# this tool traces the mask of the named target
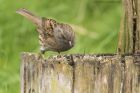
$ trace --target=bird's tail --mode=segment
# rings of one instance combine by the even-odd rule
[[[25,9],[23,9],[23,8],[18,10],[15,12],[25,17],[36,25],[39,26],[41,26],[41,18],[33,14],[29,11]]]

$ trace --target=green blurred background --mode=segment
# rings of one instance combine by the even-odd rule
[[[102,53],[115,53],[116,51],[117,46],[118,34],[120,24],[121,14],[121,0],[0,0],[0,93],[20,93],[20,56],[21,52],[34,52],[39,53],[38,35],[36,31],[35,30],[35,26],[30,22],[23,17],[15,13],[16,10],[20,8],[24,8],[28,9],[37,15],[55,19],[60,22],[67,23],[71,25],[76,33],[76,44],[74,48],[66,52],[65,52],[61,54],[78,53],[95,53],[93,54]],[[58,54],[53,52],[48,52],[47,51],[46,56],[54,55]]]

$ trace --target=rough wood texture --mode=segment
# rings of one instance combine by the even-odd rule
[[[121,0],[123,1],[123,5],[122,3],[123,7],[124,13],[122,17],[120,30],[119,37],[118,48],[118,52],[119,54],[132,53],[140,53],[140,0]]]
[[[136,48],[134,49],[138,50],[136,51],[140,53],[140,0],[136,0],[135,5],[136,3],[136,9],[137,15],[136,20],[137,18],[137,23],[136,28],[137,26],[136,35]]]
[[[58,57],[57,56],[46,59],[40,58],[37,55],[28,53],[24,53],[22,54],[21,73],[21,93],[140,93],[140,55],[129,55],[125,56],[115,55],[70,55]]]

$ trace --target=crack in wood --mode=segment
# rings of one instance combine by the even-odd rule
[[[38,60],[36,54],[32,54],[28,55],[28,53],[24,53],[24,58],[22,60],[22,64],[21,79],[23,79],[22,92],[20,93],[32,93],[36,92],[40,91],[42,93],[50,93],[50,91],[54,91],[51,93],[62,93],[63,90],[63,87],[70,90],[68,91],[71,93],[76,93],[76,91],[79,93],[92,93],[93,90],[102,93],[113,93],[117,88],[119,92],[122,93],[129,90],[129,89],[126,88],[129,87],[131,91],[132,90],[134,90],[134,86],[138,88],[139,78],[140,76],[138,71],[140,70],[139,67],[138,63],[140,60],[140,54],[134,54],[136,55],[129,54],[125,55],[101,56],[96,57],[96,55],[85,55],[81,57],[78,56],[78,58],[73,55],[62,56],[62,60],[58,59],[60,60],[58,61],[65,61],[63,62],[58,63],[57,59],[50,60],[52,58],[46,59],[43,58]],[[70,60],[72,64],[66,63]],[[55,67],[52,67],[51,63],[55,65]],[[57,79],[58,74],[58,72],[60,77],[58,78]],[[59,92],[54,92],[58,90],[59,89],[60,87]],[[32,73],[30,71],[34,70]],[[102,92],[104,91],[109,91],[107,92]],[[129,72],[131,73],[129,75],[128,71]],[[89,91],[90,92],[85,92],[85,91]],[[68,92],[63,92],[63,93],[67,93]],[[87,60],[87,58],[89,59],[91,60]],[[129,59],[131,59],[130,61],[129,63]],[[129,82],[125,81],[129,80]],[[35,90],[31,89],[36,89],[36,91]],[[30,79],[27,78],[30,77]],[[132,79],[134,80],[130,80],[130,79]]]

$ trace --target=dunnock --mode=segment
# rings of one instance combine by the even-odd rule
[[[73,47],[74,45],[75,33],[73,31],[72,27],[67,24],[60,23],[55,21],[56,20],[45,18],[46,17],[39,18],[41,17],[36,16],[27,10],[25,9],[21,9],[17,10],[17,13],[20,14],[28,19],[32,22],[37,26],[37,30],[39,34],[40,50],[43,55],[45,52],[46,51],[54,51],[59,53],[65,51],[66,51]]]

